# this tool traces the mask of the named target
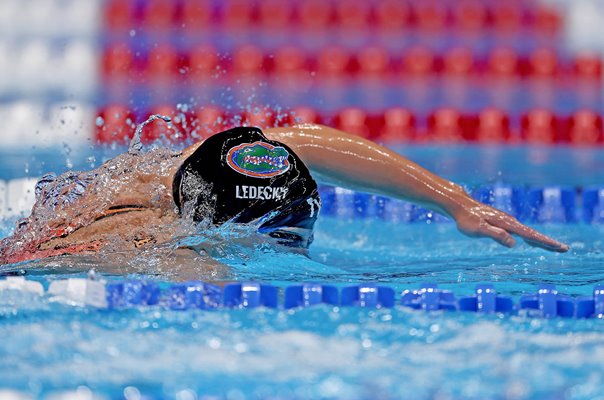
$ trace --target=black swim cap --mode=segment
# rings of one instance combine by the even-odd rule
[[[238,127],[215,135],[205,140],[191,156],[186,159],[176,174],[173,181],[173,196],[180,213],[190,214],[195,221],[208,220],[215,224],[221,224],[229,220],[239,223],[247,223],[262,217],[267,218],[259,230],[271,232],[278,228],[296,228],[312,229],[320,208],[320,202],[316,183],[299,157],[285,144],[267,139],[260,129],[252,127]]]

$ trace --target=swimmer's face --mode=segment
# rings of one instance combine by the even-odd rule
[[[68,172],[60,176],[47,174],[36,184],[36,202],[29,217],[19,221],[13,236],[0,241],[0,264],[7,264],[65,254],[92,252],[108,247],[114,250],[133,249],[149,243],[167,241],[173,232],[167,231],[177,216],[171,194],[171,180],[180,163],[180,155],[159,148],[143,155],[122,154],[94,170],[82,173]]]

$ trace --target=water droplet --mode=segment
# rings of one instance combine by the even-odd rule
[[[101,127],[103,124],[104,126],[104,119],[100,116],[96,118],[96,126]]]

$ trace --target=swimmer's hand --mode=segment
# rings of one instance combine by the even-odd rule
[[[569,246],[540,233],[539,232],[520,223],[517,219],[512,216],[494,208],[479,202],[467,196],[466,205],[450,215],[455,219],[459,231],[471,237],[488,237],[505,246],[510,248],[514,246],[516,242],[512,234],[518,235],[529,245],[542,248],[546,250],[558,252],[565,252],[569,250]]]

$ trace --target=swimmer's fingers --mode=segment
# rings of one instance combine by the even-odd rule
[[[514,238],[505,230],[489,223],[483,219],[476,221],[458,221],[458,229],[465,234],[472,237],[487,237],[492,239],[504,246],[508,247],[512,247],[516,244]]]
[[[565,252],[569,250],[569,246],[563,243],[557,241],[519,222],[514,218],[504,213],[498,212],[494,217],[494,219],[489,218],[488,222],[499,227],[504,229],[509,232],[519,236],[528,244],[535,247],[539,247],[550,251]]]

